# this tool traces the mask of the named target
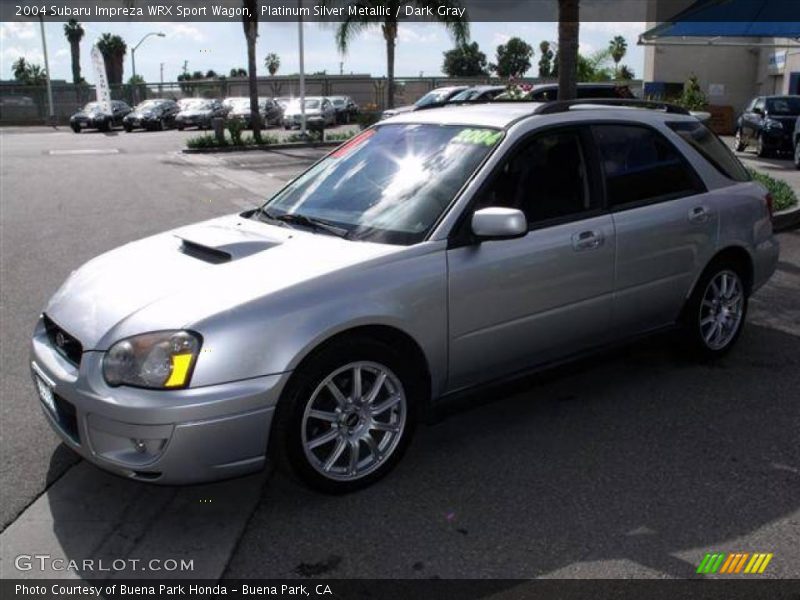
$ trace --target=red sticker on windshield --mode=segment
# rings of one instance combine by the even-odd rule
[[[375,134],[377,130],[375,129],[369,129],[358,135],[345,143],[334,151],[331,156],[335,158],[340,158],[348,154],[354,149],[362,144]]]

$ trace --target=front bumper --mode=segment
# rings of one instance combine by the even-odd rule
[[[211,481],[250,473],[264,467],[271,422],[278,399],[289,374],[284,373],[205,387],[165,391],[140,389],[124,386],[113,388],[104,383],[101,372],[102,352],[91,351],[83,353],[80,367],[76,367],[52,346],[40,318],[33,337],[30,359],[33,378],[44,380],[53,392],[55,411],[40,402],[50,425],[66,444],[84,458],[104,469],[126,477],[161,484],[184,484]]]
[[[764,143],[768,148],[780,151],[793,151],[792,132],[785,129],[764,129],[762,132],[762,138]]]
[[[105,117],[95,118],[82,118],[73,119],[72,118],[70,122],[71,126],[76,126],[82,129],[99,129],[105,127],[106,123],[108,123],[109,119]]]

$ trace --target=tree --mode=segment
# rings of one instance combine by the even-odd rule
[[[544,78],[552,76],[552,62],[554,57],[554,53],[548,41],[544,40],[540,43],[540,54],[541,56],[538,65],[539,73],[539,77]]]
[[[617,79],[624,80],[631,80],[635,78],[635,74],[633,70],[628,66],[623,64],[624,65],[620,65],[617,71]]]
[[[270,76],[274,76],[278,71],[280,67],[281,63],[280,58],[276,53],[271,53],[266,54],[265,61],[265,66],[269,72]]]
[[[208,70],[205,74],[205,78],[209,79],[213,79],[218,78],[218,74],[213,70]]]
[[[626,54],[627,50],[627,43],[624,37],[620,36],[615,36],[609,43],[609,50],[615,66],[615,76],[619,79],[619,64]]]
[[[71,64],[73,83],[77,84],[83,81],[81,74],[80,59],[80,43],[85,34],[84,30],[80,24],[76,19],[70,19],[64,26],[64,34],[70,44],[71,56]]]
[[[404,18],[404,5],[422,9],[430,9],[433,13],[434,18],[446,28],[457,44],[465,44],[469,38],[469,26],[466,11],[462,17],[444,16],[436,9],[441,8],[461,8],[459,0],[391,0],[387,16],[372,16],[386,12],[386,4],[384,0],[351,0],[347,3],[367,10],[361,10],[352,15],[347,10],[348,16],[339,26],[336,33],[336,42],[340,52],[345,55],[355,35],[373,27],[380,26],[386,44],[387,72],[387,104],[389,108],[394,106],[395,79],[394,75],[395,49],[397,40],[399,19]],[[337,0],[324,0],[328,4],[335,4]]]
[[[684,85],[684,91],[678,99],[676,103],[688,110],[701,111],[705,110],[708,106],[707,98],[703,92],[696,75],[692,74]]]
[[[46,70],[40,65],[27,62],[24,57],[20,57],[12,64],[12,69],[15,80],[26,85],[43,85],[46,81]]]
[[[230,78],[231,77],[246,77],[247,73],[246,69],[242,68],[232,68],[229,73]]]
[[[261,126],[260,119],[256,117],[260,114],[259,109],[259,102],[257,78],[256,44],[258,36],[258,17],[259,11],[258,0],[242,0],[244,10],[242,17],[242,23],[247,45],[248,65],[248,77],[250,108],[253,136],[257,142],[261,142]]]
[[[127,52],[127,45],[120,36],[104,32],[98,40],[96,45],[103,56],[107,78],[109,85],[118,85],[122,83],[124,66],[124,58]]]
[[[490,66],[496,73],[498,77],[505,78],[513,77],[514,78],[522,77],[531,67],[531,62],[534,52],[533,48],[520,38],[513,37],[505,44],[499,45],[496,50],[496,57],[497,63]]]
[[[487,59],[485,54],[480,50],[477,41],[470,44],[462,44],[453,49],[443,53],[444,59],[442,70],[448,77],[468,77],[488,75]]]
[[[559,88],[558,95],[558,100],[568,100],[575,99],[577,95],[577,74],[579,39],[579,0],[559,0],[558,4],[559,10],[558,41],[559,58],[558,79]]]

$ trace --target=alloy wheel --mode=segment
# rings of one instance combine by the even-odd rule
[[[733,270],[724,270],[717,273],[709,282],[704,293],[700,307],[699,320],[700,333],[705,344],[712,350],[721,350],[731,343],[738,331],[742,321],[744,306],[744,291],[740,277]]]
[[[306,404],[301,424],[303,450],[310,465],[324,477],[338,481],[355,481],[375,471],[394,453],[405,429],[408,412],[405,391],[398,377],[386,366],[375,362],[359,361],[346,364],[328,375],[316,388]]]

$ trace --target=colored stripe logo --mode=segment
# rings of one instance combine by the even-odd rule
[[[696,573],[701,574],[759,574],[764,573],[773,556],[773,553],[706,553],[698,567]]]

